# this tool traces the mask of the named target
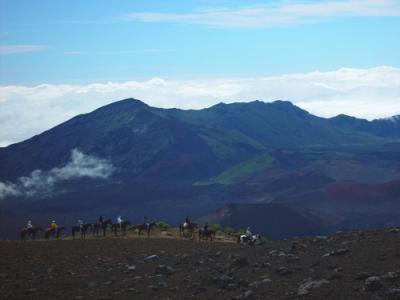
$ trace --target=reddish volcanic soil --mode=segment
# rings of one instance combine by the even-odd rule
[[[306,238],[270,242],[252,247],[233,243],[183,240],[170,238],[117,238],[78,240],[38,241],[0,241],[0,299],[299,299],[400,299],[400,233],[398,229],[376,231],[345,233],[339,233],[330,237]],[[145,257],[157,255],[152,259]]]

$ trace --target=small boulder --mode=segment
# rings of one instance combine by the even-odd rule
[[[136,270],[136,266],[132,265],[128,265],[130,266],[127,266],[127,270],[130,272],[132,272]]]
[[[228,288],[229,284],[233,284],[234,282],[234,278],[228,275],[220,275],[222,276],[213,277],[211,278],[211,282],[215,284],[219,287],[224,289]]]
[[[316,289],[321,287],[321,286],[325,284],[329,284],[329,281],[325,279],[317,281],[308,280],[304,283],[299,286],[298,291],[298,296],[303,296],[308,294],[312,289]]]
[[[249,299],[253,297],[254,296],[254,292],[252,290],[249,290],[245,291],[245,292],[243,296],[244,299]]]
[[[293,271],[285,267],[281,267],[275,271],[277,272],[277,273],[282,276],[285,276],[290,274],[294,272]]]
[[[176,272],[176,271],[173,267],[165,265],[158,265],[160,266],[156,267],[155,272],[157,274],[170,275]]]
[[[158,255],[150,255],[144,258],[145,263],[146,262],[151,262],[157,260],[159,260],[160,259]]]
[[[370,276],[372,277],[368,277],[365,281],[365,291],[374,291],[379,289],[383,287],[383,285],[380,278],[376,276]]]

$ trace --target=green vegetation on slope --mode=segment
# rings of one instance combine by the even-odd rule
[[[221,131],[216,129],[210,130],[202,129],[199,135],[202,139],[210,146],[214,154],[222,161],[227,160],[244,160],[249,157],[249,153],[253,152],[260,152],[266,149],[264,146],[239,132],[233,130],[229,130]]]
[[[206,181],[201,182],[197,182],[193,185],[204,185],[219,184],[223,184],[228,185],[234,183],[235,180],[241,176],[259,171],[266,169],[270,167],[274,161],[274,158],[268,153],[264,153],[264,154],[256,156],[244,162],[234,166],[226,170],[217,176],[213,177]]]

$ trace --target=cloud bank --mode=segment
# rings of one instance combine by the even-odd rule
[[[8,55],[12,54],[25,53],[42,51],[47,49],[47,47],[42,45],[0,45],[0,55]]]
[[[52,193],[57,183],[76,178],[83,178],[81,177],[106,179],[113,173],[114,169],[110,161],[87,155],[74,148],[71,152],[71,159],[66,165],[60,168],[54,168],[48,171],[38,170],[34,170],[30,175],[30,176],[18,178],[15,183],[5,182],[0,182],[0,200],[11,196],[23,196],[27,197],[38,196],[46,196]]]
[[[200,9],[192,12],[184,13],[137,12],[126,14],[125,19],[133,21],[148,22],[178,23],[203,25],[213,27],[236,28],[256,28],[293,25],[311,23],[316,23],[340,17],[388,17],[400,15],[400,3],[396,0],[346,0],[341,1],[316,1],[308,2],[282,1],[277,4],[270,4],[244,7],[232,9],[224,8]]]
[[[222,101],[227,103],[239,101],[244,102],[256,100],[270,101],[277,100],[288,100],[318,116],[331,117],[342,113],[358,117],[370,119],[388,117],[400,114],[400,68],[383,66],[367,69],[344,68],[329,72],[312,72],[263,77],[174,79],[155,78],[143,81],[110,82],[81,85],[59,84],[43,84],[35,86],[0,86],[0,147],[14,142],[21,141],[50,128],[76,115],[89,112],[99,107],[121,99],[132,97],[142,100],[150,105],[165,108],[198,109],[208,107]]]

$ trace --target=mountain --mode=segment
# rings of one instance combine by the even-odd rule
[[[228,203],[272,202],[278,199],[291,199],[295,196],[313,193],[337,182],[346,181],[363,184],[378,184],[400,179],[400,143],[399,118],[370,121],[344,116],[327,119],[312,115],[287,101],[220,104],[202,110],[156,109],[136,99],[125,99],[102,107],[90,113],[77,116],[28,140],[0,149],[0,196],[2,208],[0,227],[5,232],[9,232],[30,218],[40,223],[55,218],[72,223],[78,216],[93,219],[102,214],[127,214],[126,218],[141,218],[145,215],[176,223],[186,215],[200,217]],[[378,198],[386,199],[389,195],[378,192]]]
[[[344,115],[339,115],[329,120],[333,125],[342,127],[347,130],[351,130],[355,131],[364,132],[377,136],[384,137],[391,137],[398,138],[400,133],[400,115],[399,115],[384,119],[379,119],[371,121],[366,120],[348,116]]]

